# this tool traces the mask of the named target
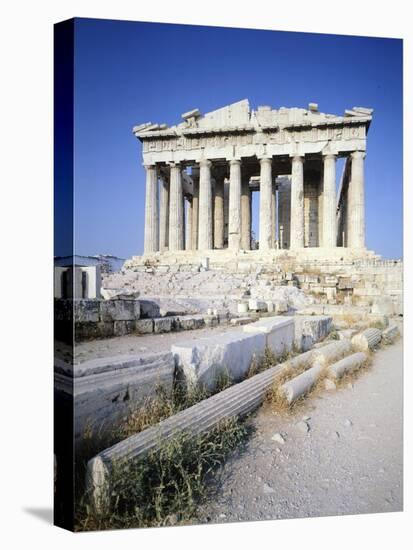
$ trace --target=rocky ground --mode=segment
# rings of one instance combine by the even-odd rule
[[[254,273],[231,273],[215,270],[188,272],[172,271],[172,267],[166,272],[152,272],[149,267],[148,272],[136,272],[131,269],[105,276],[102,282],[103,288],[112,290],[117,289],[131,293],[135,293],[136,297],[153,300],[160,304],[163,308],[191,313],[204,313],[209,308],[228,309],[235,314],[238,301],[247,297],[257,298],[261,300],[284,301],[290,309],[299,309],[314,302],[314,298],[294,286],[293,281],[281,280],[279,273],[261,273],[259,269]]]
[[[351,384],[334,391],[325,391],[307,400],[290,415],[275,415],[267,404],[250,421],[255,431],[244,450],[227,462],[220,472],[220,482],[215,495],[210,502],[199,509],[197,522],[223,522],[400,511],[403,505],[402,484],[402,462],[403,452],[402,429],[402,342],[400,339],[395,345],[383,348],[375,354],[372,366]]]

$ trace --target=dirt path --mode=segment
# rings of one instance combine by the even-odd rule
[[[307,399],[301,408],[288,416],[275,416],[266,405],[251,420],[256,430],[246,448],[240,455],[233,458],[221,469],[222,481],[213,502],[201,507],[198,514],[201,521],[222,522],[399,511],[403,507],[402,494],[402,340],[375,353],[371,369],[360,376],[353,384],[331,392],[324,391],[319,396]],[[285,443],[281,444],[271,439],[277,432],[285,435]],[[308,432],[303,424],[303,417],[307,418]]]

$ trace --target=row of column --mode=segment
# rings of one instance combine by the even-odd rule
[[[170,182],[161,179],[158,217],[158,185],[155,165],[146,165],[145,254],[167,249],[176,252],[185,248],[205,250],[224,248],[224,177],[215,179],[213,186],[211,169],[212,161],[205,159],[199,163],[199,181],[193,177],[194,189],[189,208],[185,243],[185,209],[182,182],[182,170],[179,163],[170,163]],[[251,197],[248,179],[241,177],[241,160],[235,159],[229,161],[228,248],[235,251],[242,249],[249,250],[251,241]],[[364,152],[353,152],[351,156],[351,178],[349,183],[347,208],[348,246],[354,248],[365,248],[364,195]],[[276,199],[271,157],[260,158],[259,249],[264,251],[275,248]],[[335,247],[337,241],[336,202],[336,155],[326,154],[323,158],[322,246],[326,248]],[[304,248],[304,156],[292,156],[291,194],[290,249]]]

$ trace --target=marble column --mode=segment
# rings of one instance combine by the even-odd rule
[[[158,183],[156,169],[155,165],[145,165],[146,173],[146,185],[145,208],[145,220],[144,243],[144,254],[150,254],[159,251],[159,231],[158,208]]]
[[[277,188],[275,182],[272,183],[271,207],[272,225],[271,246],[272,248],[276,248],[276,238],[277,216],[277,203],[276,192]]]
[[[328,248],[336,247],[337,238],[336,219],[336,156],[331,154],[324,155],[323,186],[323,205],[322,210],[323,214],[322,225],[323,234],[322,241],[322,246]]]
[[[159,248],[161,252],[167,250],[169,243],[169,180],[164,174],[160,179],[160,225],[159,234]]]
[[[229,223],[228,248],[235,251],[239,250],[241,242],[241,160],[231,160],[230,163],[229,192]]]
[[[209,250],[213,248],[213,238],[212,215],[212,194],[211,171],[211,161],[207,160],[202,160],[200,163],[199,199],[199,229],[198,233],[199,237],[199,244],[198,248],[201,250]]]
[[[192,250],[192,221],[193,217],[192,206],[192,199],[188,199],[187,202],[187,209],[185,218],[186,222],[185,241],[185,249],[188,250]]]
[[[348,190],[348,247],[359,249],[365,247],[365,215],[364,182],[364,163],[365,153],[361,151],[356,151],[351,154],[351,173]]]
[[[192,171],[193,188],[192,205],[192,237],[191,242],[192,250],[198,250],[198,238],[199,216],[199,173],[198,169],[193,168]]]
[[[295,249],[304,247],[304,179],[303,168],[304,158],[301,156],[293,156],[292,161],[291,196],[291,211],[290,234],[290,248]]]
[[[215,179],[214,209],[214,249],[224,249],[224,172],[217,172]]]
[[[186,231],[186,205],[187,201],[184,194],[182,194],[182,216],[183,236],[183,249],[186,249],[186,238],[187,240]]]
[[[243,176],[242,180],[241,189],[241,248],[244,250],[251,250],[251,192],[249,186],[249,176]]]
[[[182,180],[181,167],[179,163],[170,163],[170,202],[169,225],[169,251],[176,251],[184,249],[184,230],[183,197]]]
[[[273,232],[272,221],[272,209],[271,205],[272,201],[272,158],[262,158],[260,161],[260,183],[259,228],[259,250],[270,250],[272,246],[272,236]]]

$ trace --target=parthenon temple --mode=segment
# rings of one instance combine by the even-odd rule
[[[373,109],[357,107],[345,111],[343,116],[320,113],[317,103],[310,103],[307,109],[261,106],[253,111],[246,99],[202,115],[197,108],[182,115],[183,122],[173,125],[146,123],[133,128],[134,135],[142,142],[146,181],[144,244],[144,257],[159,254],[198,254],[211,255],[220,250],[236,255],[244,251],[272,254],[288,251],[305,254],[310,248],[326,256],[340,249],[340,253],[362,255],[366,252],[365,236],[364,162],[366,154],[366,137],[372,117]],[[260,192],[256,197],[259,215],[257,236],[252,230],[253,192]],[[336,173],[339,158],[344,158],[338,190]]]

